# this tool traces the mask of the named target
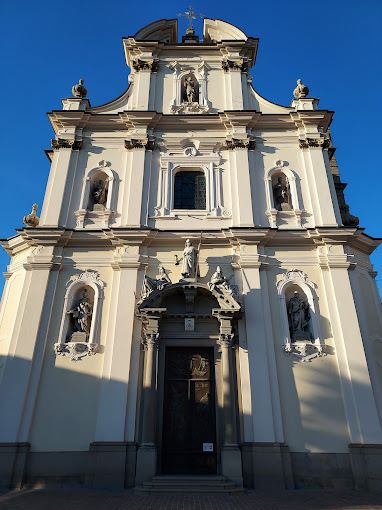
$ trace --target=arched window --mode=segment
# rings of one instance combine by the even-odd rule
[[[175,175],[174,194],[174,209],[202,210],[206,210],[206,180],[204,172],[200,171],[180,171]]]

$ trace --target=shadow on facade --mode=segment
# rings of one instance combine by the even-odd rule
[[[16,376],[2,400],[8,411],[2,418],[0,452],[0,482],[3,487],[44,486],[52,484],[73,484],[81,486],[122,488],[135,486],[136,458],[141,439],[142,423],[141,416],[136,417],[136,432],[126,429],[127,415],[122,425],[114,422],[120,413],[116,406],[121,400],[120,395],[126,403],[129,389],[125,382],[111,380],[103,384],[102,392],[118,397],[109,401],[109,415],[100,417],[98,403],[101,392],[101,381],[99,377],[83,372],[93,370],[90,363],[97,362],[100,367],[100,355],[70,363],[70,368],[59,368],[51,344],[45,354],[46,360],[38,386],[38,397],[34,398],[36,387],[31,364],[28,360],[2,357],[0,364],[3,380],[12,381],[11,374],[29,374],[27,397],[24,402],[22,415],[19,416],[24,388]],[[286,436],[284,441],[257,441],[255,427],[253,441],[245,441],[243,423],[256,423],[255,415],[264,411],[261,406],[263,388],[259,384],[255,369],[251,371],[249,384],[252,388],[252,416],[243,412],[240,402],[239,370],[235,375],[239,398],[235,399],[238,441],[241,449],[244,486],[251,488],[297,488],[308,487],[341,488],[349,487],[382,489],[382,466],[380,445],[367,445],[348,448],[347,424],[340,391],[341,381],[328,377],[336,362],[334,356],[319,359],[309,364],[295,364],[291,358],[276,352],[276,362],[279,379],[278,389],[280,393],[282,425]],[[224,412],[220,395],[216,395],[217,439],[217,473],[221,472],[222,425]],[[157,472],[161,473],[161,423],[164,398],[156,398],[158,419],[155,428],[157,452]],[[111,423],[110,430],[122,429],[119,441],[105,436],[102,441],[95,441],[99,419]],[[142,414],[142,403],[146,397],[146,390],[140,389],[135,404],[127,406],[130,410],[136,407],[138,416]],[[256,358],[256,338],[247,338],[248,353]],[[159,370],[157,397],[163,392],[162,374]],[[221,362],[217,354],[215,365]],[[273,411],[278,404],[273,400]],[[15,423],[20,423],[17,432]]]

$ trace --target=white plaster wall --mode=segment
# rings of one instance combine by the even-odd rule
[[[281,261],[284,269],[273,269],[267,273],[272,321],[283,423],[285,439],[291,450],[297,452],[309,451],[314,452],[347,452],[349,441],[348,428],[344,408],[335,350],[323,286],[319,266],[310,266],[298,267],[307,273],[309,279],[317,285],[317,293],[319,300],[320,323],[326,345],[328,349],[328,355],[308,363],[298,362],[296,358],[283,352],[283,337],[280,310],[279,298],[276,287],[277,275],[293,267],[289,262],[294,258],[308,259],[312,257],[312,252],[292,249],[285,252],[278,250],[274,253],[274,257]]]
[[[75,259],[76,267],[65,266],[61,272],[53,304],[53,311],[49,327],[48,340],[46,347],[38,394],[30,436],[33,451],[67,451],[88,450],[90,442],[94,441],[94,433],[95,429],[102,369],[104,358],[103,354],[86,357],[76,362],[65,356],[56,356],[54,352],[54,344],[58,338],[64,300],[66,283],[72,275],[85,270],[90,266],[95,270],[94,260],[100,256],[100,252],[90,252],[85,250],[74,253],[69,251],[65,252],[66,257]],[[106,330],[108,322],[110,299],[110,284],[112,277],[112,269],[108,267],[101,267],[95,267],[100,273],[101,280],[105,282],[100,338],[102,347],[104,350],[107,344]]]
[[[8,354],[12,332],[16,318],[18,308],[22,293],[26,272],[24,269],[20,269],[11,275],[8,281],[6,281],[1,302],[0,317],[0,381],[1,383],[2,369],[5,364],[5,359]]]

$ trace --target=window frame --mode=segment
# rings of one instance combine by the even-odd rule
[[[179,168],[174,174],[173,181],[173,185],[172,210],[177,211],[207,211],[207,176],[205,171],[201,168]],[[186,173],[188,174],[193,173],[204,176],[205,184],[205,206],[203,209],[195,207],[193,208],[188,208],[184,207],[180,208],[175,206],[176,198],[176,192],[175,188],[176,184],[177,176],[182,173]],[[195,197],[194,198],[194,202],[196,202]],[[196,187],[196,182],[195,183],[195,189]],[[196,177],[195,180],[196,181]]]

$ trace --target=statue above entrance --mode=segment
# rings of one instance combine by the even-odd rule
[[[177,257],[177,264],[182,260],[182,268],[181,273],[182,279],[196,279],[197,275],[198,263],[198,250],[193,246],[191,241],[188,238],[185,243],[185,247],[183,251],[183,257],[179,260]]]
[[[164,287],[172,283],[164,267],[162,265],[159,269],[159,275],[154,279],[146,275],[145,275],[144,279],[144,283],[140,300],[139,300],[138,304],[142,303],[152,292],[157,290],[162,291]]]

